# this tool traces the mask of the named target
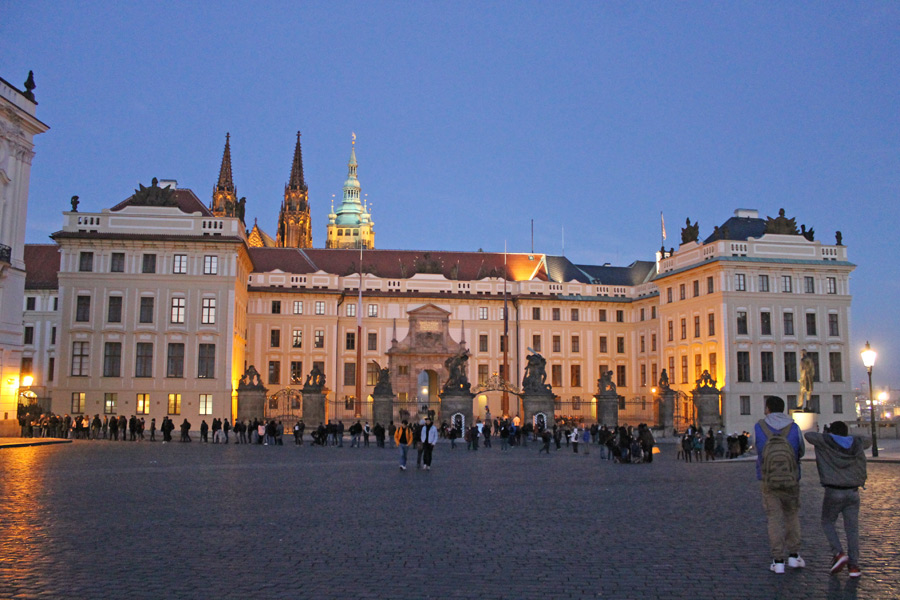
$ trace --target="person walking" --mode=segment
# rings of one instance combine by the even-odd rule
[[[785,401],[777,396],[765,396],[765,417],[755,425],[755,438],[757,442],[757,479],[761,481],[762,498],[768,525],[768,534],[772,558],[770,570],[777,574],[785,573],[785,559],[789,568],[805,568],[805,561],[799,554],[801,539],[799,515],[799,499],[800,459],[805,453],[805,445],[799,428],[790,416],[784,413]]]
[[[816,464],[821,484],[825,488],[821,513],[821,522],[826,538],[830,544],[833,556],[830,572],[836,575],[846,564],[850,578],[860,577],[861,573],[859,566],[859,512],[860,504],[859,487],[864,486],[867,478],[867,468],[864,450],[872,445],[871,439],[849,435],[848,427],[844,421],[836,421],[827,429],[829,433],[806,432],[804,438],[815,447]],[[838,515],[842,515],[847,542],[848,553],[844,552],[835,525]]]
[[[394,435],[394,441],[400,450],[400,470],[405,471],[407,468],[407,462],[409,446],[412,442],[414,438],[413,433],[408,426],[408,421],[404,419],[402,422],[401,427],[397,428]]]
[[[421,441],[423,448],[423,456],[424,470],[431,470],[433,450],[438,438],[438,429],[433,424],[431,416],[425,418],[425,423],[421,430]]]

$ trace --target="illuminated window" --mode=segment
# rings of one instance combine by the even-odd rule
[[[169,393],[167,401],[167,414],[172,415],[180,415],[181,407],[181,394],[173,393]]]
[[[213,407],[213,394],[199,394],[199,415],[211,415]]]
[[[85,392],[73,392],[71,399],[71,413],[83,413],[85,406]]]
[[[136,394],[136,413],[142,415],[149,414],[150,408],[150,399],[149,394],[144,393]]]
[[[104,393],[104,414],[115,414],[117,411],[117,393]]]

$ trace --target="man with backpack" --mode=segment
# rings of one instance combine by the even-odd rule
[[[801,539],[799,516],[799,495],[800,459],[805,453],[805,445],[799,428],[790,416],[784,413],[785,401],[777,396],[765,396],[765,417],[755,425],[755,437],[757,444],[757,479],[761,481],[762,498],[768,524],[768,534],[772,556],[771,571],[778,574],[785,573],[785,558],[789,568],[805,568],[805,561],[799,554]]]
[[[833,557],[830,572],[836,575],[846,565],[851,578],[860,577],[859,560],[858,521],[860,504],[859,487],[864,487],[867,477],[867,468],[864,450],[873,444],[870,438],[850,436],[846,422],[836,421],[825,430],[829,433],[806,432],[805,439],[815,447],[817,467],[821,484],[825,488],[822,507],[821,520],[825,535],[832,549]],[[844,552],[834,524],[842,514],[849,555]]]

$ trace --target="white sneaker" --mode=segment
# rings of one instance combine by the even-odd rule
[[[776,562],[774,560],[770,566],[771,571],[777,574],[785,574],[785,567],[784,562]]]
[[[804,568],[806,565],[805,561],[802,557],[799,556],[795,557],[789,557],[787,563],[788,567],[796,569],[797,568]]]

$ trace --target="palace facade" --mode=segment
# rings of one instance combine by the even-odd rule
[[[8,435],[17,431],[16,411],[23,388],[22,366],[29,361],[23,353],[28,334],[23,325],[21,314],[26,302],[24,292],[26,282],[25,231],[31,165],[34,155],[34,136],[48,130],[48,126],[36,118],[36,101],[33,91],[35,87],[33,77],[30,72],[22,91],[0,78],[0,435]]]
[[[229,139],[210,207],[173,181],[153,182],[118,204],[96,213],[66,212],[53,244],[28,247],[25,309],[25,358],[30,358],[35,390],[58,413],[129,414],[190,420],[236,417],[240,378],[251,364],[259,371],[268,395],[267,414],[300,416],[298,398],[307,374],[316,366],[326,375],[327,419],[371,418],[372,397],[380,366],[389,368],[397,407],[441,409],[440,390],[448,375],[443,362],[464,347],[470,352],[468,376],[474,390],[473,415],[522,414],[519,390],[529,354],[536,351],[546,358],[547,383],[554,389],[556,414],[595,420],[597,380],[610,371],[619,396],[619,422],[660,424],[659,382],[664,369],[675,395],[675,426],[695,420],[692,392],[706,370],[719,390],[721,422],[727,430],[749,430],[762,415],[765,394],[796,399],[800,352],[807,351],[817,365],[812,405],[822,421],[856,418],[849,375],[850,261],[838,235],[835,244],[826,244],[785,216],[761,219],[757,211],[741,209],[704,239],[688,222],[680,247],[656,252],[625,266],[576,265],[564,256],[514,253],[376,250],[368,210],[360,204],[354,147],[341,210],[329,216],[328,249],[311,248],[285,224],[285,215],[310,214],[298,139],[276,243],[262,243],[258,226],[248,231],[231,177]],[[362,398],[356,399],[357,378],[361,379]]]

